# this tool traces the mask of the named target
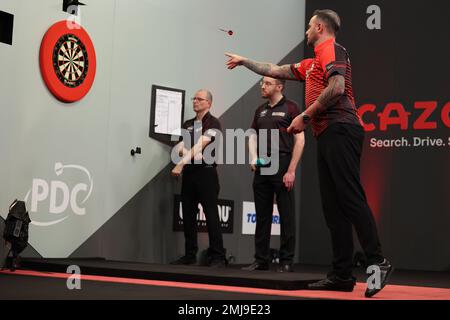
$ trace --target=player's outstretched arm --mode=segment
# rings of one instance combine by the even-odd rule
[[[229,58],[226,64],[229,70],[231,70],[238,66],[242,65],[254,72],[261,75],[279,79],[293,80],[297,80],[293,73],[289,64],[280,66],[270,63],[266,63],[254,61],[245,57],[230,53],[224,53]]]

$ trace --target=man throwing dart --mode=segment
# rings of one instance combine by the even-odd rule
[[[304,60],[296,64],[280,66],[268,63],[261,63],[233,54],[226,54],[229,58],[227,65],[230,70],[242,65],[258,74],[279,79],[304,81],[306,86],[305,111],[294,119],[288,129],[290,133],[302,132],[310,124],[318,143],[317,158],[322,206],[326,221],[331,234],[333,254],[332,269],[325,279],[309,285],[310,290],[353,291],[356,281],[352,274],[353,239],[352,234],[352,225],[354,227],[369,264],[373,266],[379,281],[374,287],[370,282],[365,293],[365,297],[371,297],[384,288],[393,269],[391,263],[383,257],[375,221],[367,202],[365,192],[360,181],[360,160],[365,135],[361,120],[357,113],[352,88],[351,63],[346,49],[336,42],[336,35],[340,28],[340,19],[337,13],[331,10],[316,10],[310,20],[306,34],[307,44],[314,48],[314,58]]]

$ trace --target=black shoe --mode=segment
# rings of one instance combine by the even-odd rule
[[[21,268],[21,259],[18,255],[17,257],[8,257],[5,262],[3,268],[2,266],[2,270],[4,269],[8,269],[13,272]]]
[[[174,261],[170,262],[171,265],[191,265],[196,264],[197,260],[196,257],[190,256],[182,256],[182,257]]]
[[[280,273],[289,272],[294,272],[293,264],[285,264],[281,263],[277,268],[276,271]]]
[[[13,257],[11,271],[16,271],[14,270],[20,269],[21,265],[21,261],[20,257],[15,257],[14,259]]]
[[[314,283],[308,284],[308,289],[311,290],[335,291],[352,292],[356,283],[356,279],[352,277],[348,279],[342,279],[336,276],[333,277],[324,279]]]
[[[250,265],[246,267],[243,267],[242,270],[250,271],[261,270],[269,270],[269,264],[267,263],[255,262]]]
[[[208,266],[212,268],[221,268],[226,267],[227,263],[227,260],[224,258],[218,258],[216,259],[212,259]]]
[[[367,288],[365,292],[365,297],[369,298],[372,297],[383,289],[386,285],[388,280],[394,269],[391,263],[386,259],[385,258],[383,262],[379,264],[375,264],[375,266],[378,266],[380,270],[380,285],[378,288],[372,287],[374,288],[369,288],[369,282]]]

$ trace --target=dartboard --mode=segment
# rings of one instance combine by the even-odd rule
[[[89,62],[87,50],[79,38],[72,34],[68,34],[61,37],[55,45],[53,55],[53,64],[55,72],[59,80],[67,87],[74,88],[83,83],[88,71]]]
[[[80,26],[72,22],[70,25],[65,21],[60,21],[52,26],[45,35],[42,42],[40,52],[40,64],[42,77],[50,92],[58,99],[64,102],[75,102],[81,100],[90,90],[94,81],[96,70],[96,58],[94,46],[87,32]]]

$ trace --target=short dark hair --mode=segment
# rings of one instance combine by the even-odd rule
[[[330,32],[331,30],[335,35],[339,32],[341,25],[341,21],[339,16],[335,11],[328,9],[323,9],[321,10],[315,10],[313,14],[313,16],[317,16],[328,28]]]
[[[277,83],[283,85],[283,87],[285,87],[286,81],[285,79],[276,79]]]

